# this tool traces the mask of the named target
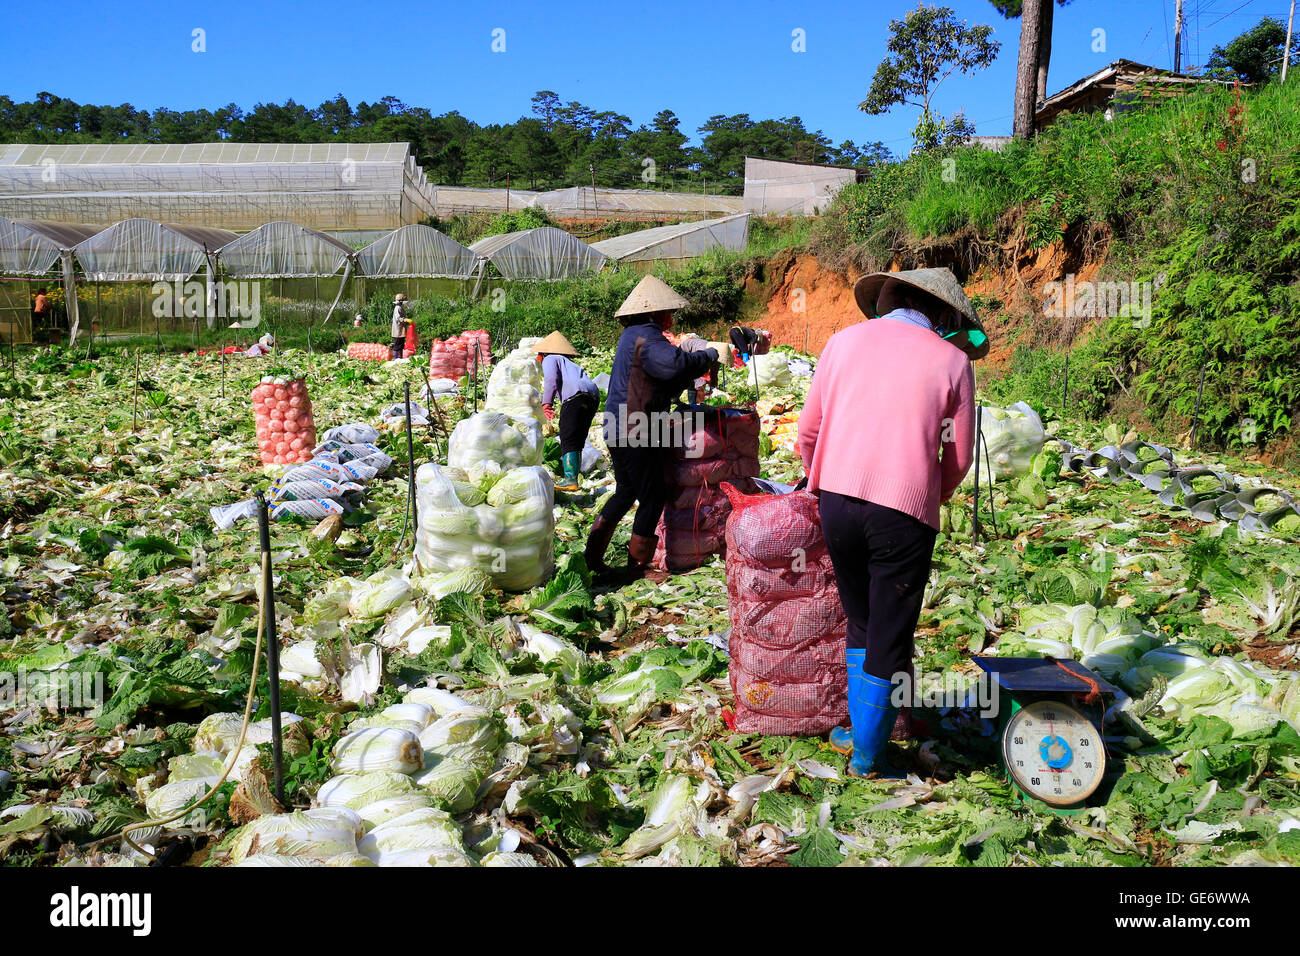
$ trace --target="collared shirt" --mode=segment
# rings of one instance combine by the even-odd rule
[[[933,331],[933,326],[929,319],[919,311],[907,308],[899,308],[879,317],[902,322]]]
[[[557,400],[563,402],[583,393],[599,397],[598,388],[579,366],[568,357],[556,354],[548,354],[543,358],[542,365],[544,376],[544,385],[542,395],[542,404],[552,404]]]
[[[395,302],[392,319],[391,334],[393,338],[403,337],[405,334],[405,328],[406,316],[404,304]]]

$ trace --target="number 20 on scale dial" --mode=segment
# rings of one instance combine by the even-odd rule
[[[1010,719],[1004,732],[1002,743],[1004,761],[1013,780],[1026,794],[1052,806],[1064,807],[1079,803],[1092,794],[1100,784],[1105,768],[1105,755],[1102,740],[1094,725],[1070,706],[1054,701],[1038,701],[1020,709]]]

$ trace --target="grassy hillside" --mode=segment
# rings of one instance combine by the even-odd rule
[[[1300,198],[1300,152],[1300,87],[1272,85],[1253,93],[1218,87],[1107,119],[1099,114],[1065,117],[1030,144],[1013,143],[1002,154],[970,148],[923,156],[881,169],[869,182],[846,188],[815,230],[811,246],[825,265],[876,268],[950,263],[968,278],[985,269],[1012,270],[1029,255],[1057,243],[1068,247],[1076,260],[1105,250],[1104,280],[1155,283],[1150,324],[1116,314],[1073,323],[1065,336],[1051,334],[1063,320],[1044,318],[1015,354],[1000,395],[1059,407],[1065,358],[1059,338],[1076,341],[1070,363],[1071,411],[1090,416],[1132,413],[1173,433],[1186,428],[1195,407],[1200,366],[1206,366],[1200,435],[1211,444],[1231,447],[1285,441],[1300,407]],[[1028,289],[1042,301],[1043,289]]]

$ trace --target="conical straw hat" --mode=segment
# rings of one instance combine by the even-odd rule
[[[878,297],[885,284],[892,278],[928,293],[957,310],[964,318],[963,329],[985,332],[972,304],[964,292],[960,283],[949,268],[926,268],[895,272],[878,272],[862,276],[854,283],[854,296],[860,311],[869,318],[875,318]],[[983,343],[971,356],[979,359],[988,352],[987,337],[982,335]]]
[[[652,275],[646,275],[635,287],[615,314],[616,318],[654,312],[678,310],[688,306],[689,302],[673,290],[661,280]]]
[[[539,354],[555,354],[575,357],[579,354],[575,347],[570,343],[564,335],[557,330],[552,332],[538,343],[532,350]]]

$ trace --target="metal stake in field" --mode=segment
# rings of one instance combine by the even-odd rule
[[[979,514],[979,496],[980,492],[979,475],[980,443],[982,420],[982,406],[976,403],[976,425],[974,455],[975,473],[973,496],[973,506],[972,544],[978,543],[980,529]]]
[[[404,386],[405,396],[405,410],[406,414],[405,423],[406,439],[408,455],[408,494],[413,526],[418,526],[418,514],[415,487],[415,473],[411,416],[410,386],[408,381]]]
[[[264,569],[262,581],[265,612],[264,628],[267,644],[268,675],[274,769],[274,790],[277,800],[284,806],[283,760],[280,697],[279,641],[276,628],[275,603],[271,557],[268,504],[260,491],[255,494],[258,508],[259,543]]]
[[[1069,366],[1071,342],[1067,342],[1064,363],[1064,369],[1062,399],[1062,414],[1063,416],[1068,405]]]
[[[479,353],[479,344],[476,338],[474,347],[475,351],[475,366],[473,375],[471,377],[472,381],[473,411],[477,414],[478,408],[478,385]]]
[[[133,419],[132,434],[135,434],[137,429],[138,407],[139,369],[139,349],[135,349],[135,362],[133,392]]]
[[[1203,347],[1200,367],[1199,378],[1196,402],[1192,426],[1189,443],[1189,449],[1194,449],[1196,445],[1196,441],[1199,424],[1199,417],[1201,409],[1203,389],[1205,378],[1205,355]]]

